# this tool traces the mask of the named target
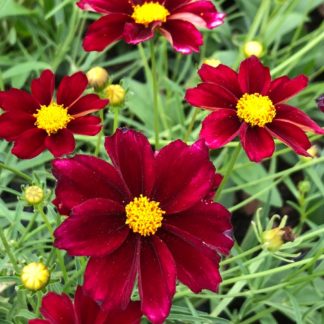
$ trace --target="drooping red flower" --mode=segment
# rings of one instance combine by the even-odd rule
[[[209,160],[208,149],[201,139],[190,147],[179,140],[171,143],[157,152],[153,152],[147,138],[138,132],[119,129],[113,136],[106,138],[105,146],[113,165],[92,156],[78,155],[70,159],[58,159],[53,162],[53,173],[57,179],[56,198],[54,202],[61,214],[70,216],[55,231],[55,246],[74,256],[90,256],[85,275],[85,289],[95,299],[103,303],[104,307],[109,308],[124,304],[130,297],[137,277],[142,311],[153,323],[162,323],[169,313],[176,285],[176,277],[196,293],[204,289],[216,291],[221,280],[219,269],[220,254],[227,254],[232,247],[230,214],[223,206],[208,199],[220,179],[215,176],[215,168]]]
[[[85,37],[83,45],[86,51],[101,51],[114,42],[122,39],[129,44],[137,44],[152,38],[158,30],[171,44],[176,51],[186,54],[199,51],[199,47],[203,44],[203,39],[201,34],[196,27],[203,27],[212,29],[222,24],[225,16],[223,13],[219,13],[211,1],[207,0],[157,0],[153,1],[137,0],[80,0],[77,4],[81,9],[98,12],[104,15],[90,26]]]
[[[110,311],[105,310],[98,305],[95,301],[86,294],[83,288],[80,285],[75,292],[74,302],[64,293],[60,295],[52,292],[50,292],[43,297],[42,303],[40,311],[44,319],[37,319],[29,320],[28,324],[139,324],[141,319],[140,302],[130,302],[125,309],[117,309]]]
[[[286,101],[298,93],[307,86],[308,80],[304,74],[291,79],[286,76],[271,80],[270,71],[253,55],[241,63],[238,74],[226,65],[220,65],[215,68],[204,64],[198,73],[203,81],[195,88],[187,90],[185,99],[192,105],[213,112],[203,121],[200,136],[205,140],[209,148],[216,149],[222,147],[236,137],[240,136],[241,143],[250,160],[258,162],[272,155],[275,149],[273,137],[278,139],[290,147],[299,155],[310,156],[307,152],[311,145],[305,133],[307,131],[323,134],[324,130],[301,110],[286,104]]]
[[[107,105],[108,100],[103,100],[94,94],[82,95],[88,84],[87,76],[82,72],[78,72],[70,76],[65,76],[62,80],[57,90],[56,99],[53,98],[55,83],[55,75],[49,70],[44,70],[39,78],[33,80],[31,86],[31,94],[25,91],[14,88],[0,93],[0,104],[4,112],[0,117],[0,137],[15,143],[11,152],[20,158],[27,159],[35,157],[47,149],[56,157],[73,152],[75,145],[75,140],[73,134],[91,135],[95,135],[101,130],[101,121],[98,117],[88,115],[103,108]]]

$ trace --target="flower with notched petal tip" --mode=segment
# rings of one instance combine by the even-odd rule
[[[99,117],[88,115],[91,113],[102,109],[107,105],[109,101],[100,99],[97,95],[93,94],[82,95],[88,84],[87,76],[82,72],[78,72],[70,76],[65,76],[62,80],[58,88],[55,100],[53,96],[55,84],[55,76],[51,70],[45,70],[38,79],[33,80],[31,86],[31,94],[25,91],[13,88],[7,91],[0,92],[0,107],[5,111],[0,117],[0,137],[15,143],[11,152],[18,157],[24,159],[32,158],[38,155],[42,152],[47,149],[56,157],[73,152],[75,145],[74,134],[91,135],[96,135],[101,129],[101,121]]]
[[[177,278],[197,294],[203,289],[216,291],[221,281],[219,270],[220,254],[228,254],[232,246],[230,215],[226,207],[209,200],[221,180],[221,176],[215,176],[215,169],[209,158],[208,149],[201,140],[189,146],[179,140],[172,142],[157,152],[153,151],[146,137],[140,133],[130,130],[119,129],[113,136],[106,138],[105,146],[113,164],[92,156],[78,155],[70,159],[58,159],[53,162],[53,173],[57,179],[56,197],[54,203],[63,215],[69,215],[66,219],[55,231],[55,247],[66,250],[72,256],[90,256],[86,270],[84,286],[87,292],[107,309],[124,304],[130,297],[137,278],[142,310],[152,323],[162,323],[169,314]]]
[[[251,161],[258,162],[273,155],[275,148],[273,137],[278,139],[291,148],[300,155],[309,156],[308,149],[312,146],[304,132],[308,131],[323,134],[324,130],[301,110],[287,104],[287,100],[294,96],[307,86],[308,80],[303,74],[292,79],[284,76],[271,80],[269,68],[262,65],[258,58],[252,56],[241,63],[238,74],[227,66],[221,64],[215,68],[204,64],[198,72],[203,81],[196,88],[188,89],[186,93],[186,100],[192,105],[213,112],[203,121],[200,137],[205,139],[207,146],[212,149],[220,148],[239,135],[243,147]]]
[[[212,29],[222,24],[225,16],[224,14],[217,11],[211,0],[157,0],[153,1],[139,0],[80,0],[77,4],[82,10],[94,11],[103,14],[101,18],[92,24],[89,28],[84,39],[83,46],[86,51],[102,51],[109,45],[121,39],[130,44],[137,44],[150,39],[154,37],[155,32],[158,31],[168,40],[176,51],[186,54],[199,51],[199,47],[203,44],[203,39],[201,34],[196,27],[201,27]]]
[[[43,315],[44,319],[37,319],[29,320],[28,324],[140,324],[141,316],[140,306],[139,302],[129,302],[125,309],[117,309],[109,311],[103,309],[92,299],[84,291],[83,287],[79,286],[76,291],[75,296],[73,301],[64,293],[60,295],[52,292],[50,292],[43,297],[40,312]]]

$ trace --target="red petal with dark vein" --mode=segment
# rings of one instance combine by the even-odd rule
[[[227,109],[219,109],[205,118],[202,124],[202,128],[200,134],[200,138],[203,138],[209,148],[216,149],[222,147],[233,139],[238,135],[240,131],[241,123],[237,117],[235,110]]]
[[[209,160],[208,150],[203,140],[201,140],[189,146],[179,140],[171,143],[160,150],[156,157],[156,164],[157,180],[156,180],[154,200],[160,202],[160,207],[169,214],[177,213],[182,211],[188,209],[206,196],[211,190],[214,184],[215,169],[213,165]]]
[[[172,298],[175,292],[176,278],[176,267],[172,256],[166,245],[157,236],[153,236],[152,239],[142,239],[139,277],[138,282],[140,295],[142,304],[142,311],[152,323],[163,323],[166,318],[169,314],[172,302]]]
[[[192,1],[193,0],[165,0],[165,5],[166,7],[170,12],[175,10],[182,6],[187,4],[188,3]]]
[[[275,104],[276,104],[288,101],[289,99],[297,94],[305,88],[308,84],[308,79],[305,75],[300,75],[292,79],[286,78],[281,78],[279,82],[277,82],[269,92],[268,95],[273,102]]]
[[[285,121],[274,120],[271,124],[267,125],[267,127],[270,133],[291,148],[298,154],[306,156],[310,156],[310,154],[306,151],[312,146],[306,135],[300,128],[290,123],[284,122]]]
[[[127,15],[117,13],[119,14],[110,14],[102,17],[90,25],[87,31],[83,42],[83,46],[85,51],[101,51],[105,49],[109,45],[122,38],[124,30],[124,24],[131,18]]]
[[[74,310],[73,305],[69,297],[65,294],[59,295],[50,291],[44,298],[43,296],[42,305],[40,311],[44,318],[52,323],[67,324],[75,323],[76,321],[74,314]]]
[[[55,204],[61,213],[67,215],[73,207],[91,198],[103,198],[117,201],[121,203],[125,200],[129,200],[126,189],[117,171],[108,163],[102,160],[92,156],[82,155],[77,155],[70,159],[62,159],[54,160],[53,164],[53,173],[57,180],[56,195]]]
[[[137,197],[141,194],[149,197],[152,191],[155,179],[155,163],[153,151],[146,137],[142,134],[133,130],[121,129],[117,129],[114,135],[106,138],[105,147],[114,165],[119,171],[133,196]]]
[[[236,72],[229,67],[225,65],[221,64],[217,67],[213,67],[207,64],[203,64],[201,68],[199,69],[198,73],[202,80],[203,81],[209,83],[214,83],[224,88],[233,94],[233,97],[236,97],[237,100],[241,98],[242,94],[238,81],[238,76]]]
[[[5,139],[9,141],[12,141],[18,137],[27,130],[31,128],[35,128],[35,119],[32,115],[21,112],[18,113],[10,111],[11,112],[6,112],[0,115],[0,137]]]
[[[299,109],[288,105],[282,104],[280,104],[276,106],[276,115],[275,120],[279,120],[294,124],[295,125],[301,128],[302,130],[312,132],[319,134],[324,134],[324,130],[307,115],[306,113]]]
[[[71,106],[70,106],[68,110],[69,114],[76,118],[77,117],[81,117],[100,110],[104,108],[108,105],[109,101],[110,100],[106,100],[100,99],[99,95],[93,94],[89,94],[82,97],[78,100]]]
[[[132,9],[131,2],[128,0],[108,0],[110,1],[104,0],[81,0],[77,2],[77,6],[83,10],[93,11],[95,12],[108,14],[109,13],[129,13],[129,15],[132,11]]]
[[[204,201],[199,203],[193,207],[181,213],[165,218],[165,223],[164,228],[173,232],[178,233],[179,236],[191,238],[190,236],[194,237],[199,241],[202,246],[206,244],[209,248],[213,249],[219,253],[228,254],[233,245],[233,240],[231,237],[231,232],[232,228],[230,220],[231,219],[231,215],[227,209],[218,203],[208,202]]]
[[[135,235],[130,234],[126,242],[116,251],[104,257],[98,258],[90,258],[85,272],[84,281],[84,289],[97,301],[102,302],[105,309],[110,310],[117,308],[125,309],[129,302],[134,285],[137,269],[138,270],[140,242]],[[98,280],[100,280],[100,284],[98,284]]]
[[[71,131],[67,129],[63,129],[61,130],[60,130],[56,133],[46,137],[45,142],[45,144],[48,150],[52,153],[54,157],[60,157],[64,155],[69,154],[73,152],[75,148],[75,140]]]
[[[45,131],[37,128],[33,128],[26,131],[19,136],[15,141],[14,146],[11,153],[22,159],[30,159],[35,157],[46,149],[45,144],[45,140],[47,136]]]
[[[268,67],[263,66],[259,59],[255,56],[251,56],[242,62],[239,69],[238,79],[242,93],[248,93],[252,94],[254,93],[258,93],[262,95],[266,95],[269,89],[271,80],[270,71]]]
[[[102,127],[101,124],[101,120],[99,117],[93,116],[82,116],[84,117],[80,117],[73,120],[69,123],[67,128],[71,131],[76,134],[87,135],[93,136],[99,133]]]
[[[160,28],[161,32],[168,40],[171,44],[175,50],[183,54],[189,54],[193,52],[199,52],[199,48],[203,43],[203,39],[201,34],[194,25],[189,22],[176,19],[174,20],[169,20]]]
[[[7,91],[0,92],[0,96],[1,108],[6,111],[11,112],[18,113],[22,112],[26,113],[31,114],[35,113],[40,107],[37,101],[27,92],[23,90],[13,88]]]
[[[55,85],[55,76],[51,70],[46,70],[44,71],[43,71],[39,78],[33,80],[31,84],[31,90],[33,97],[37,100],[40,105],[48,105],[51,103],[54,91]]]
[[[155,26],[151,24],[150,26],[146,27],[144,25],[131,22],[125,24],[123,35],[123,38],[127,43],[136,45],[137,44],[145,41],[150,39],[154,36],[154,32]]]
[[[185,98],[191,105],[202,108],[212,110],[217,110],[221,108],[225,108],[234,110],[236,106],[237,102],[237,98],[229,91],[225,88],[217,84],[211,83],[202,83],[198,84],[196,88],[188,89],[186,93]]]
[[[79,99],[86,88],[88,84],[88,80],[86,76],[83,72],[77,72],[70,76],[65,76],[62,80],[58,88],[57,93],[57,103],[64,106],[66,108],[70,106],[74,103]]]
[[[244,123],[241,129],[240,136],[241,142],[244,149],[249,159],[254,162],[259,162],[266,158],[271,157],[275,149],[275,145],[272,137],[266,128],[257,127],[250,127]]]
[[[219,273],[219,264],[220,258],[217,253],[204,246],[198,247],[193,246],[191,242],[187,242],[181,238],[165,231],[161,232],[158,234],[167,245],[173,256],[176,263],[178,277],[181,282],[186,285],[195,293],[199,293],[203,289],[208,289],[216,292],[221,281],[221,277]]]
[[[105,313],[102,311],[99,316],[95,324],[140,324],[142,315],[140,302],[130,302],[125,310],[114,310],[108,313],[108,318],[107,316],[105,320],[101,319],[105,317],[101,314]]]
[[[55,231],[55,241],[54,246],[60,249],[66,250],[70,255],[79,256],[103,256],[111,253],[121,246],[125,240],[129,232],[129,227],[125,225],[125,210],[123,206],[117,202],[100,198],[90,199],[79,205],[73,208],[71,214]]]

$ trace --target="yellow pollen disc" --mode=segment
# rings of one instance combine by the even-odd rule
[[[159,206],[159,202],[151,201],[146,197],[140,194],[140,197],[136,197],[134,200],[127,204],[125,208],[126,212],[126,224],[134,231],[132,232],[138,233],[143,236],[149,236],[155,234],[158,229],[162,226],[163,215],[165,212]]]
[[[147,2],[141,5],[137,5],[133,6],[133,13],[131,17],[134,19],[137,24],[143,24],[147,27],[151,22],[158,21],[166,22],[167,15],[168,17],[170,13],[162,4],[158,3],[151,1],[153,2]]]
[[[55,134],[58,130],[66,128],[68,123],[73,119],[73,116],[69,115],[67,109],[63,105],[59,105],[53,101],[49,106],[41,105],[40,108],[36,111],[38,112],[32,115],[36,118],[35,125],[39,128],[45,130],[48,135]]]
[[[275,107],[271,101],[268,96],[263,96],[258,93],[250,94],[245,93],[239,100],[236,106],[237,110],[237,116],[243,120],[247,123],[252,126],[256,126],[263,127],[268,123],[272,122],[272,121],[276,115],[276,111]]]

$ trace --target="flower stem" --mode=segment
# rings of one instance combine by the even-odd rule
[[[188,127],[187,131],[184,136],[184,142],[187,142],[193,129],[194,124],[198,115],[199,111],[200,110],[196,109],[195,110],[193,114],[192,118]]]
[[[239,155],[241,149],[241,145],[238,143],[230,159],[226,172],[222,181],[216,193],[215,197],[215,201],[219,199],[224,188],[230,176],[236,161]]]
[[[158,112],[158,86],[157,75],[156,62],[155,53],[154,42],[153,39],[150,43],[151,63],[152,80],[153,88],[153,109],[154,121],[155,141],[155,149],[159,149],[159,133]]]
[[[114,108],[112,109],[114,114],[113,128],[113,132],[114,134],[119,125],[119,110],[118,108]]]
[[[104,133],[104,126],[105,128],[104,121],[104,114],[103,110],[100,110],[99,113],[100,118],[102,123],[102,127],[98,135],[97,140],[95,151],[95,156],[97,156],[98,157],[100,150],[101,145],[102,137]]]
[[[245,257],[262,249],[262,246],[260,245],[258,245],[254,247],[237,255],[230,258],[225,259],[225,260],[220,262],[221,265],[225,265],[237,260]]]
[[[17,262],[15,258],[15,257],[12,252],[9,244],[4,234],[2,229],[0,229],[0,239],[8,256],[13,267],[17,274],[18,273],[20,272],[19,266],[18,268]]]
[[[32,178],[24,173],[3,163],[1,161],[0,164],[0,169],[5,169],[13,173],[22,178],[31,183],[32,182]]]

